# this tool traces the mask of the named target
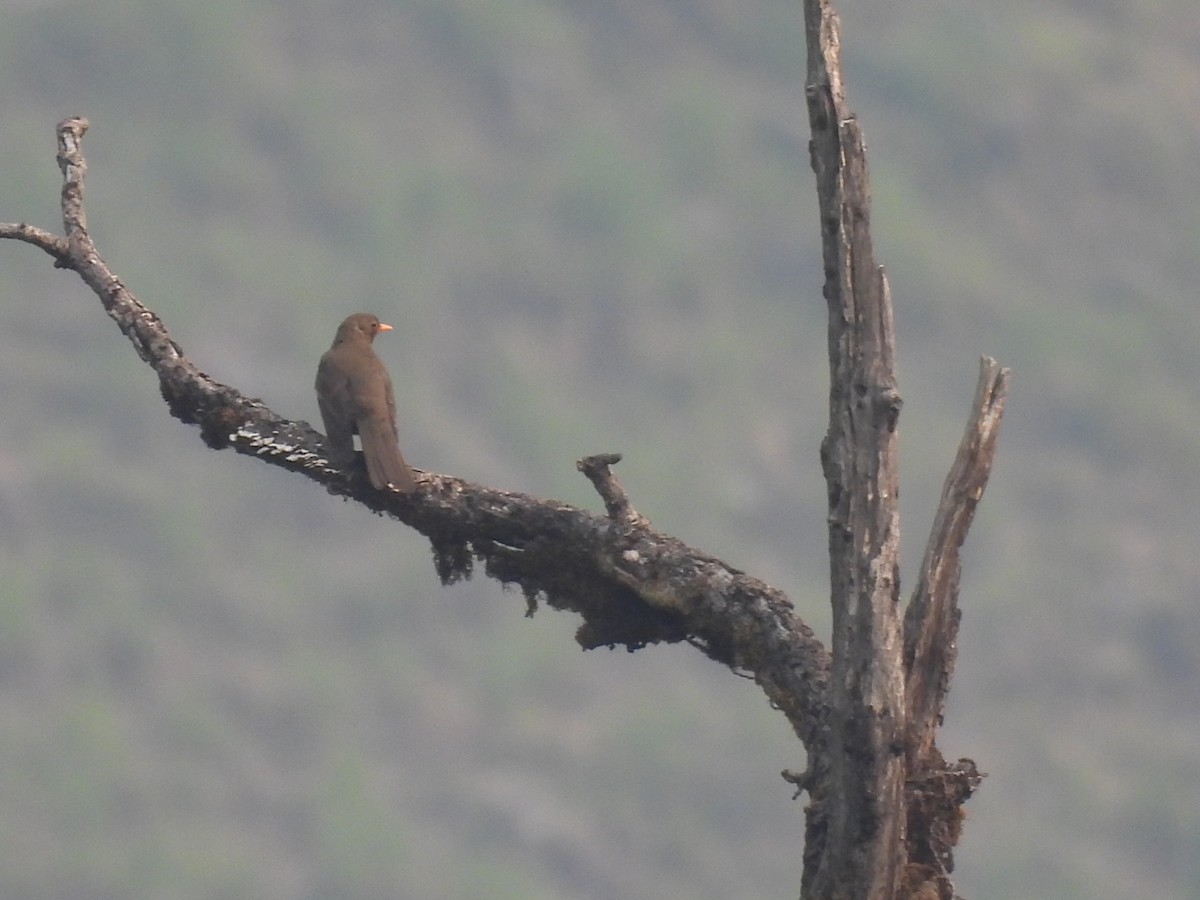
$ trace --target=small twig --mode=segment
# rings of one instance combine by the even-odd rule
[[[793,785],[796,789],[792,799],[798,799],[801,794],[809,790],[812,784],[813,776],[810,770],[806,769],[805,771],[798,773],[788,769],[784,769],[781,773],[783,780]]]
[[[591,482],[605,503],[607,515],[610,519],[632,529],[649,527],[649,520],[634,509],[623,486],[612,471],[610,467],[621,461],[622,455],[618,453],[604,453],[587,457],[576,462],[576,466]]]
[[[12,239],[25,242],[40,248],[50,255],[55,258],[55,266],[61,268],[70,268],[70,259],[68,243],[64,238],[27,223],[0,223],[0,238]]]

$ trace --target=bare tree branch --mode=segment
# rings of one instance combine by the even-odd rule
[[[942,713],[957,652],[957,633],[961,614],[957,603],[961,566],[959,551],[965,539],[990,474],[1011,370],[999,366],[993,358],[982,358],[978,384],[970,416],[954,462],[945,482],[915,589],[905,615],[904,651],[907,682],[908,735],[906,749],[912,771],[929,756],[942,720]]]
[[[201,371],[170,336],[162,320],[129,291],[102,259],[88,232],[84,207],[86,161],[81,147],[88,120],[74,117],[58,125],[59,164],[63,174],[62,206],[66,239],[23,225],[0,225],[0,237],[31,242],[55,256],[58,265],[77,271],[142,358],[155,370],[172,415],[198,427],[205,444],[216,449],[228,448],[308,477],[327,489],[406,523],[430,539],[438,572],[445,583],[469,576],[478,561],[491,578],[519,586],[534,608],[539,598],[555,608],[575,611],[584,618],[576,639],[585,648],[620,645],[633,649],[657,642],[689,641],[715,660],[750,673],[807,744],[814,742],[824,716],[829,661],[827,652],[781,592],[712,557],[651,529],[608,470],[615,457],[592,457],[579,464],[597,486],[610,512],[608,517],[554,501],[489,488],[449,476],[417,472],[419,487],[414,495],[374,491],[360,471],[342,472],[328,463],[322,437],[306,422],[289,420]]]
[[[37,227],[24,223],[0,223],[0,239],[11,239],[21,241],[40,248],[56,259],[56,264],[64,268],[69,255],[67,241],[60,237]]]

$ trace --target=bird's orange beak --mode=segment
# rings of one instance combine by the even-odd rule
[[[379,328],[380,332],[385,332],[389,331],[394,330],[393,326],[385,323],[380,323]]]

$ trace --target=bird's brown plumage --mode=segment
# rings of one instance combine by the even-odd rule
[[[359,434],[368,476],[373,487],[409,492],[416,486],[413,477],[399,450],[393,389],[387,370],[373,349],[372,342],[379,332],[393,329],[371,314],[359,313],[350,316],[341,323],[331,347],[321,358],[315,384],[319,405],[326,431],[326,442],[331,462],[341,467],[349,466],[354,460],[353,434]]]

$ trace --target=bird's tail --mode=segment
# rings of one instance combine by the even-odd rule
[[[415,487],[414,478],[400,451],[394,434],[391,429],[382,423],[374,423],[368,419],[358,422],[359,433],[367,470],[372,486],[381,490],[389,486],[393,489],[405,493],[411,492]]]

